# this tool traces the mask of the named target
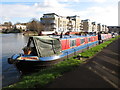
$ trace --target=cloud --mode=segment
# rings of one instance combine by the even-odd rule
[[[8,18],[10,19],[8,20],[13,20],[9,18],[22,17],[27,18],[27,17],[34,18],[38,18],[42,17],[43,14],[48,13],[55,13],[62,16],[68,16],[77,15],[81,17],[81,19],[91,19],[92,21],[96,21],[96,22],[105,24],[110,25],[115,24],[113,25],[117,25],[118,16],[117,12],[117,7],[116,3],[112,5],[104,3],[104,7],[102,6],[97,6],[97,5],[89,7],[85,6],[87,7],[87,9],[83,9],[82,11],[78,9],[72,8],[68,8],[70,7],[68,3],[66,2],[75,2],[79,3],[83,1],[84,0],[43,0],[43,1],[32,4],[34,5],[14,4],[4,4],[2,5],[2,9],[1,9],[2,11],[1,16],[4,18]],[[106,0],[89,0],[87,1],[96,2],[106,2]],[[112,2],[112,0],[108,0],[111,2]],[[103,3],[102,4],[103,6]]]
[[[43,17],[41,16],[45,13],[55,13],[62,16],[65,15],[70,15],[72,14],[70,9],[65,8],[67,7],[67,4],[61,3],[60,3],[56,0],[44,0],[44,2],[41,2],[35,3],[32,5],[16,4],[2,4],[2,9],[0,9],[1,13],[0,11],[0,14],[2,18],[1,20],[6,21],[5,17],[6,18],[10,18],[6,20],[12,20],[14,18],[23,18],[21,17],[26,18],[24,17],[29,18],[27,17],[34,18],[38,18]]]
[[[65,2],[80,2],[82,0],[58,0],[56,1]]]
[[[1,15],[5,17],[39,17],[37,16],[41,17],[38,15],[42,15],[39,13],[52,12],[61,12],[62,13],[64,11],[69,10],[65,8],[67,5],[68,4],[62,4],[58,2],[56,1],[58,0],[44,0],[44,2],[36,3],[35,4],[30,6],[31,5],[27,5],[13,4],[4,4],[2,5],[2,9],[0,9],[1,11]],[[9,14],[8,12],[9,10]]]
[[[87,9],[86,13],[86,17],[87,17],[92,20],[94,21],[98,21],[96,22],[104,24],[109,25],[117,25],[118,21],[117,23],[118,17],[118,10],[116,5],[116,7],[112,6],[109,6],[105,7],[91,7]]]
[[[32,7],[25,5],[2,5],[2,14],[1,15],[5,17],[25,17],[30,16],[31,18],[34,14],[32,9],[34,9]]]
[[[106,0],[89,0],[93,2],[97,2],[101,3],[106,2]]]
[[[3,0],[5,1],[2,0],[2,2],[44,2],[46,0]],[[81,0],[56,0],[56,1],[60,2],[58,1],[65,2],[69,2],[70,1],[74,2],[83,1]],[[53,0],[49,0],[47,1],[51,1]]]
[[[60,3],[56,0],[44,0],[43,2],[39,2],[34,4],[35,6],[39,8],[40,7],[44,7],[42,8],[46,7],[44,8],[48,7],[50,8],[54,7],[52,8],[57,7],[65,7],[66,5],[67,4],[62,4]]]

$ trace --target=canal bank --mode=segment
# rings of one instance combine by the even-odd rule
[[[42,72],[31,74],[33,75],[28,75],[23,77],[21,81],[15,84],[11,85],[8,87],[5,88],[39,88],[52,81],[56,78],[61,76],[64,72],[67,72],[71,70],[72,69],[73,69],[81,63],[81,61],[79,60],[77,60],[73,58],[70,59],[65,61],[58,64],[51,68],[44,70],[40,71]],[[107,46],[109,43],[106,43]],[[104,44],[101,45],[104,46]],[[107,41],[110,42],[112,41]]]
[[[104,49],[99,53],[94,56],[96,57],[91,58],[88,62],[82,65],[81,65],[73,71],[67,73],[62,76],[63,77],[58,78],[51,83],[50,83],[44,88],[120,88],[119,84],[120,80],[120,76],[119,78],[120,72],[119,73],[120,65],[120,59],[119,61],[120,55],[120,37],[119,39],[115,41],[110,44]]]

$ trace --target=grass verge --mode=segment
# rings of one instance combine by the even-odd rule
[[[79,54],[81,57],[88,57],[89,58],[93,56],[98,52],[99,52],[109,44],[115,40],[120,37],[120,36],[116,36],[118,37],[112,38],[109,40],[96,46],[89,49]]]
[[[60,62],[57,64],[56,64],[49,68],[45,69],[42,70],[36,73],[34,73],[30,75],[23,76],[23,78],[18,82],[12,85],[10,85],[6,87],[2,88],[4,90],[10,88],[41,88],[45,86],[47,84],[53,81],[54,79],[59,77],[63,75],[63,73],[73,70],[74,68],[80,65],[80,63],[84,62],[81,60],[76,59],[74,58],[78,56],[76,55],[77,56],[73,56],[72,58],[67,59],[64,61]],[[116,37],[111,39],[101,44],[89,49],[84,52],[83,52],[79,54],[83,57],[91,57],[102,50],[105,47],[113,41],[120,37],[120,36],[118,36]]]

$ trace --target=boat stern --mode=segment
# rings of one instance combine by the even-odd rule
[[[8,63],[10,64],[14,64],[15,63],[17,58],[21,56],[21,54],[15,54],[10,58],[8,58]]]

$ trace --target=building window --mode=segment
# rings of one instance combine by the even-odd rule
[[[76,46],[76,40],[70,40],[70,47]]]
[[[90,38],[88,38],[88,42],[90,42]]]
[[[80,39],[82,45],[85,41],[85,39]]]

